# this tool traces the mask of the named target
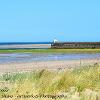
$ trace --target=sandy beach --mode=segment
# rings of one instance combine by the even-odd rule
[[[12,49],[19,49],[17,48],[21,49],[28,48],[26,49],[39,48],[51,48],[51,44],[14,44],[10,45],[0,45],[0,49],[9,49],[7,48]]]
[[[31,71],[33,70],[44,69],[58,70],[62,69],[71,68],[80,67],[86,65],[91,65],[100,64],[100,58],[96,59],[87,59],[75,60],[71,60],[57,61],[35,61],[31,62],[19,63],[10,63],[0,64],[0,73],[15,72]]]

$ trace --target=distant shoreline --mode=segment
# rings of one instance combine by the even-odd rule
[[[15,44],[11,43],[12,44],[2,44],[0,45],[0,49],[36,49],[45,48],[43,49],[47,48],[51,48],[51,44],[46,43],[48,44],[41,44],[43,43],[39,44],[34,44],[36,43],[32,44],[27,44],[29,43],[25,44],[23,43],[19,44]]]
[[[47,48],[48,50],[48,48],[57,49],[100,49],[100,42],[62,42],[56,41],[58,42],[1,42],[0,45],[0,49],[3,49],[1,50],[6,49],[43,49]]]

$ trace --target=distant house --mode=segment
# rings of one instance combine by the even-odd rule
[[[82,49],[87,48],[87,49],[90,48],[94,49],[95,48],[100,49],[100,42],[55,42],[51,44],[51,48],[57,48],[61,49],[59,48],[64,49],[64,48],[67,49],[72,49],[77,48],[75,49],[84,48]]]

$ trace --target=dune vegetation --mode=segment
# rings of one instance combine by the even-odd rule
[[[31,72],[10,73],[1,74],[0,77],[0,100],[100,100],[100,66],[97,64],[96,64],[92,66],[85,66],[80,68],[74,69],[67,69],[49,70],[35,70]]]
[[[100,49],[52,49],[48,48],[50,49],[3,49],[5,50],[1,49],[0,48],[0,53],[25,53],[23,52],[30,53],[100,53]]]

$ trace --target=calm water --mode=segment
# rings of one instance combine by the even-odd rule
[[[19,45],[24,44],[51,44],[53,42],[0,42],[0,45],[18,45],[21,44]]]
[[[34,53],[36,54],[32,53],[34,54],[30,53],[11,53],[9,54],[0,54],[0,63],[4,63],[17,62],[27,62],[36,61],[40,61],[55,60],[70,60],[74,59],[72,60],[77,59],[81,59],[96,58],[100,58],[100,53],[92,54],[63,54],[65,53],[57,54],[58,53],[54,54],[38,54]]]

